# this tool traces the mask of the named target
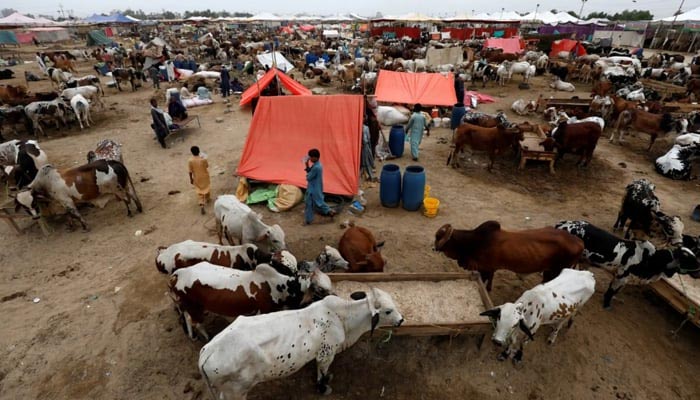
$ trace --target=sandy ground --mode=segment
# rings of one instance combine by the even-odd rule
[[[179,135],[165,151],[153,139],[147,100],[154,92],[148,87],[133,93],[107,89],[107,111],[93,111],[94,127],[81,132],[77,127],[69,131],[48,130],[51,138],[40,140],[52,163],[65,168],[84,163],[86,152],[106,137],[123,143],[125,162],[134,179],[146,212],[129,219],[123,206],[113,201],[104,209],[83,209],[92,231],[67,232],[64,218],[50,220],[52,234],[44,239],[36,225],[22,236],[0,223],[0,314],[3,318],[0,340],[0,397],[7,399],[206,399],[206,388],[196,368],[200,343],[191,342],[182,332],[166,290],[166,276],[158,273],[154,265],[155,247],[189,239],[214,242],[212,208],[202,217],[187,178],[186,163],[191,145],[199,145],[209,156],[214,196],[234,192],[234,174],[251,118],[248,109],[227,113],[219,97],[213,106],[191,110],[201,116],[202,128]],[[596,269],[597,291],[571,329],[551,348],[540,336],[526,348],[524,367],[496,361],[497,350],[487,341],[480,351],[477,337],[461,336],[453,338],[376,337],[365,339],[337,357],[332,367],[334,392],[328,399],[430,399],[453,398],[494,399],[699,399],[700,391],[696,371],[700,354],[699,329],[687,325],[675,338],[670,335],[683,318],[644,288],[627,287],[609,312],[602,309],[602,295],[611,277]],[[460,171],[444,166],[450,146],[437,140],[451,137],[448,129],[436,129],[423,141],[421,156],[433,194],[441,200],[440,214],[434,219],[400,209],[384,209],[379,204],[378,187],[366,189],[369,209],[356,223],[369,228],[386,244],[387,272],[459,271],[455,262],[431,251],[435,231],[446,222],[466,229],[495,218],[508,230],[548,226],[562,219],[586,219],[602,227],[612,227],[626,183],[645,176],[655,182],[664,211],[683,216],[688,233],[700,234],[700,226],[688,217],[699,198],[697,181],[677,182],[658,176],[651,161],[669,147],[670,139],[658,141],[651,155],[645,151],[648,136],[641,135],[622,146],[601,140],[589,168],[578,170],[572,155],[559,164],[553,177],[544,164],[528,164],[526,171],[518,171],[512,154],[499,159],[492,174],[485,170],[486,155],[476,154]],[[301,227],[303,209],[299,207],[281,215],[256,207],[269,223],[279,223],[286,230],[288,247],[300,258],[313,258],[325,244],[335,245],[343,231],[337,226],[347,215],[309,227]],[[251,394],[252,399],[315,399],[315,368],[311,365],[291,377],[259,385]],[[479,108],[487,112],[508,108],[514,99],[554,95],[542,78],[535,78],[532,90],[521,92],[513,81],[504,90],[490,85],[484,92],[496,96],[499,102]],[[498,272],[491,295],[495,304],[516,299],[523,291],[539,283],[538,275],[521,278],[509,272]],[[213,333],[225,326],[226,321],[213,317],[207,328]],[[32,90],[48,89],[48,81],[29,84]],[[80,72],[91,73],[91,63],[80,63]],[[404,166],[411,163],[407,156],[394,162]],[[581,97],[587,97],[588,87],[579,84]],[[147,234],[136,238],[137,229]]]

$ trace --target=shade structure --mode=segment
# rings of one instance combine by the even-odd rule
[[[273,79],[277,76],[278,81],[288,90],[295,95],[309,96],[313,93],[301,84],[297,82],[278,69],[270,68],[257,83],[250,86],[242,95],[239,105],[243,106],[247,104],[255,98],[259,96],[261,91],[270,84]]]
[[[311,148],[318,148],[321,154],[320,160],[323,166],[323,185],[326,193],[350,196],[357,194],[359,182],[361,135],[364,106],[363,96],[353,95],[333,95],[329,96],[284,96],[262,97],[258,104],[251,124],[238,168],[237,175],[257,180],[279,184],[288,184],[306,188],[306,176],[302,159]]]
[[[285,58],[281,53],[276,51],[273,59],[273,53],[264,53],[260,54],[256,57],[258,61],[261,65],[267,65],[268,67],[272,67],[275,65],[281,70],[285,72],[289,72],[294,69],[294,65]]]
[[[454,79],[452,74],[443,75],[438,73],[410,73],[381,70],[379,73],[375,92],[377,101],[427,105],[440,105],[449,106],[454,105],[457,101],[454,89]]]
[[[29,25],[37,25],[41,23],[32,18],[23,15],[19,13],[15,12],[3,18],[0,18],[0,25],[16,26]]]
[[[674,16],[672,15],[666,18],[661,19],[660,21],[671,22],[675,20],[677,22],[693,22],[700,21],[700,7],[697,8],[693,9],[678,15],[677,15],[674,20]]]
[[[522,47],[520,38],[515,37],[513,38],[490,38],[486,39],[483,48],[498,48],[503,49],[504,53],[516,54],[522,52]]]

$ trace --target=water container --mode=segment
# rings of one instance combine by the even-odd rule
[[[403,125],[393,125],[390,131],[389,138],[389,148],[392,155],[398,158],[403,156],[404,148],[405,133]]]
[[[401,199],[401,172],[399,166],[395,164],[385,164],[382,169],[380,177],[380,201],[382,206],[392,208],[398,207]]]
[[[426,180],[424,167],[417,165],[411,165],[406,168],[403,178],[403,187],[402,196],[403,208],[409,211],[414,211],[419,210],[423,203],[425,184]]]

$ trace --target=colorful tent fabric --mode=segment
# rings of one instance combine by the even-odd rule
[[[312,147],[320,150],[323,167],[323,184],[325,193],[351,196],[357,194],[359,182],[361,133],[364,105],[364,97],[357,95],[333,95],[329,96],[265,96],[260,99],[251,124],[236,175],[252,179],[280,184],[288,184],[306,188],[306,176],[302,159]]]
[[[257,83],[253,84],[241,95],[241,99],[238,105],[243,106],[250,102],[254,98],[260,95],[259,91],[261,91],[270,84],[271,81],[277,76],[278,81],[288,90],[294,95],[310,96],[312,92],[301,84],[295,81],[278,69],[271,68]]]
[[[551,48],[550,57],[556,57],[560,52],[564,52],[575,53],[576,57],[587,55],[587,53],[583,45],[579,41],[568,39],[563,39],[552,42]]]
[[[110,45],[112,42],[107,36],[103,30],[94,30],[87,33],[87,46],[95,46]]]
[[[506,53],[516,54],[521,52],[523,47],[520,38],[516,37],[511,38],[487,38],[483,46],[485,48],[499,48],[503,49],[503,52]]]
[[[128,23],[132,24],[137,22],[119,13],[116,13],[108,16],[104,16],[95,14],[83,20],[83,22],[100,24],[101,23]]]
[[[443,75],[438,73],[414,73],[396,72],[382,69],[379,73],[375,92],[377,101],[410,104],[420,103],[422,105],[439,105],[450,106],[456,103],[457,101],[454,89],[454,79],[452,74]]]
[[[14,45],[18,45],[20,43],[19,42],[14,32],[10,31],[0,31],[0,44],[5,45],[10,44]]]

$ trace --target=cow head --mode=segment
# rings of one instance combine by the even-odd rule
[[[38,205],[37,201],[39,196],[34,193],[31,189],[21,190],[23,191],[18,192],[15,198],[16,210],[24,209],[34,219],[40,219],[40,213],[38,209]]]
[[[435,241],[435,245],[433,249],[435,251],[444,251],[445,246],[451,238],[454,231],[453,227],[449,224],[445,224],[436,232]]]
[[[336,269],[348,270],[349,264],[342,256],[338,250],[330,246],[326,245],[323,250],[318,256],[316,261],[320,269],[325,272],[330,272]]]
[[[269,226],[265,228],[263,234],[257,238],[256,242],[259,243],[264,242],[268,242],[270,247],[270,251],[278,251],[286,249],[285,237],[285,233],[279,225],[275,224],[276,225]]]
[[[696,278],[700,277],[700,261],[692,250],[685,247],[679,247],[673,250],[674,257],[677,261],[677,267],[672,270],[666,272],[671,272],[671,277],[676,272],[683,274],[689,274],[691,277]]]
[[[531,340],[534,339],[533,332],[532,333],[524,320],[524,304],[520,302],[518,303],[506,303],[493,309],[482,312],[480,315],[489,317],[495,326],[494,332],[492,336],[492,341],[497,345],[502,346],[510,342],[512,336],[516,329],[521,329]]]
[[[658,211],[652,211],[652,215],[654,216],[654,223],[658,224],[659,228],[668,239],[671,244],[676,245],[681,245],[683,241],[684,224],[679,216],[670,216]]]
[[[292,276],[296,275],[298,271],[296,258],[287,250],[283,250],[275,252],[271,256],[270,261],[270,265],[276,270],[280,273],[285,275]]]
[[[302,306],[307,305],[314,301],[320,300],[326,297],[326,296],[334,294],[330,278],[323,272],[316,268],[315,267],[312,271],[300,270],[299,275],[301,279],[308,279],[308,288],[305,292],[300,304]]]
[[[363,292],[356,292],[351,294],[351,299],[358,301],[367,299],[371,317],[371,325],[370,332],[373,333],[378,326],[393,326],[398,327],[404,322],[404,318],[387,292],[373,287],[369,293]]]

